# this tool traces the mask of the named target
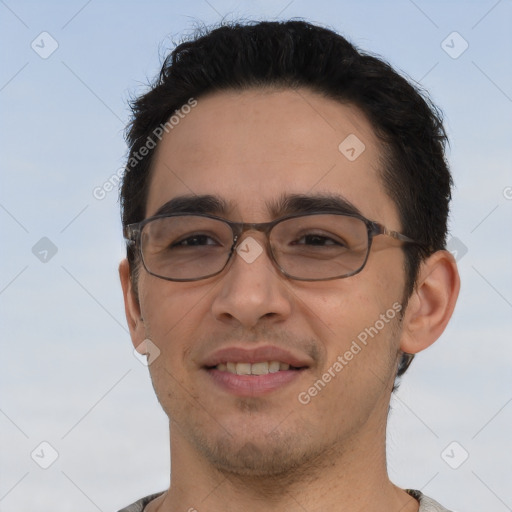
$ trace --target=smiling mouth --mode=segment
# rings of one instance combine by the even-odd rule
[[[254,363],[238,362],[233,362],[219,363],[217,366],[207,367],[208,370],[216,370],[223,372],[239,375],[246,375],[259,376],[291,370],[301,370],[302,368],[290,366],[290,364],[278,361],[262,361]]]

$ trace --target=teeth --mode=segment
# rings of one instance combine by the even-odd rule
[[[275,373],[279,371],[280,369],[280,363],[277,361],[273,361],[269,363],[269,373]]]
[[[264,375],[269,373],[269,363],[267,362],[258,362],[260,363],[255,363],[251,365],[251,374],[254,375]]]
[[[231,362],[221,363],[216,366],[217,370],[240,375],[265,375],[271,373],[275,373],[279,371],[285,371],[291,369],[289,364],[277,361],[263,361],[265,362],[249,363],[239,363]]]
[[[236,373],[239,375],[250,375],[251,373],[251,363],[236,363]]]

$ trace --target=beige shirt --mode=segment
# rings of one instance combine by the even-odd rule
[[[432,499],[424,495],[420,491],[412,490],[407,490],[408,493],[420,502],[419,512],[451,512]],[[164,493],[157,493],[141,499],[129,506],[120,510],[119,512],[143,512],[148,503],[159,496]]]

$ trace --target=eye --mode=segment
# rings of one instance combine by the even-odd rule
[[[340,240],[336,240],[330,237],[318,234],[307,234],[292,242],[292,245],[299,245],[322,246],[345,246],[347,245]]]
[[[182,239],[178,242],[174,242],[171,246],[171,248],[178,247],[192,247],[210,245],[218,245],[216,241],[211,238],[210,236],[202,234],[195,234]]]

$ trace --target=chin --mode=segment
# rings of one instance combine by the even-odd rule
[[[279,433],[275,430],[267,434],[260,430],[260,436],[252,435],[248,432],[241,438],[236,439],[228,434],[216,439],[207,439],[202,435],[196,436],[197,432],[189,432],[196,449],[215,469],[229,477],[248,477],[265,479],[266,477],[290,479],[290,475],[293,480],[301,473],[300,468],[303,467],[306,474],[315,459],[324,459],[329,447],[324,446],[325,438],[321,446],[305,445],[307,436],[300,436],[298,432]]]

